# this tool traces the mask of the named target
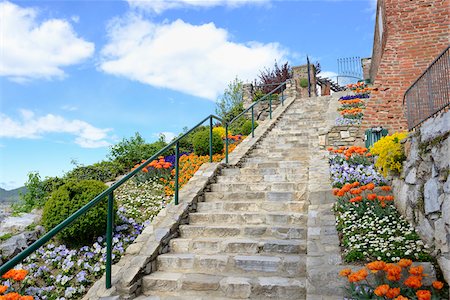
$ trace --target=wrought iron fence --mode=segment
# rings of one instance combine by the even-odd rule
[[[450,46],[448,46],[429,66],[406,91],[404,95],[403,104],[406,108],[406,116],[409,130],[413,129],[429,118],[450,105],[450,54],[449,50]]]

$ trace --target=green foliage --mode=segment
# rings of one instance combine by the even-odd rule
[[[228,122],[231,120],[243,111],[243,103],[242,94],[243,82],[236,77],[233,82],[230,82],[228,86],[225,90],[222,96],[216,103],[216,112],[218,116],[224,120],[224,122]]]
[[[251,134],[252,130],[252,124],[251,120],[246,120],[242,125],[239,134],[246,135],[246,136]],[[258,124],[255,120],[254,125],[255,130],[256,128],[258,125]]]
[[[299,82],[300,87],[305,88],[309,87],[308,86],[308,79],[304,78],[301,78]]]
[[[200,155],[198,156],[205,155],[209,155],[209,128],[203,130],[196,133],[193,138],[193,145],[195,154]],[[213,131],[212,138],[212,146],[213,154],[221,153],[223,151],[224,143],[219,133]]]
[[[42,207],[45,203],[48,196],[48,194],[45,189],[45,187],[38,172],[30,172],[28,175],[28,179],[25,185],[27,191],[24,193],[20,193],[19,196],[21,201],[18,203],[12,205],[13,210],[13,214],[16,214],[24,212],[29,212],[33,209]]]
[[[147,159],[149,158],[158,151],[167,145],[163,136],[157,141],[148,145],[145,141],[137,131],[134,136],[128,139],[124,138],[121,142],[111,147],[109,157],[118,164],[123,165],[126,170],[132,167],[143,159]]]
[[[196,128],[186,136],[179,141],[179,148],[180,153],[186,152],[190,153],[194,151],[193,142],[193,138],[197,132],[199,132],[204,130],[207,128],[204,126],[200,126]],[[188,131],[188,127],[182,128],[184,133],[180,133],[179,137],[180,136]]]
[[[47,231],[55,227],[106,189],[107,187],[104,183],[94,180],[82,180],[80,181],[70,181],[58,188],[52,195],[45,205],[43,211],[42,222]],[[105,233],[106,229],[107,207],[107,200],[106,197],[99,202],[65,229],[58,234],[59,238],[64,242],[71,245],[80,245],[91,242],[96,237]],[[114,214],[118,208],[115,205]]]
[[[404,153],[403,147],[400,141],[404,139],[408,136],[408,132],[398,132],[391,135],[383,137],[373,145],[370,151],[373,155],[377,155],[378,157],[376,160],[375,165],[382,175],[386,177],[389,171],[397,172],[400,173],[402,169],[402,164],[406,157]]]
[[[14,235],[11,233],[7,233],[0,236],[0,241],[5,241],[12,237]]]
[[[86,166],[79,165],[65,175],[65,180],[98,180],[104,182],[111,181],[115,179],[119,175],[125,171],[124,166],[116,161],[104,161]]]
[[[361,251],[355,249],[351,249],[345,256],[345,261],[347,262],[360,261],[364,260],[365,256]]]

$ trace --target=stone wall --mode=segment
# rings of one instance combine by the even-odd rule
[[[402,101],[404,92],[428,66],[448,45],[450,36],[449,32],[450,20],[449,8],[450,0],[428,0],[414,1],[378,0],[371,68],[370,74],[375,89],[368,102],[362,128],[366,128],[382,126],[392,132],[406,129],[406,120],[403,113]]]
[[[415,227],[424,242],[429,245],[440,266],[446,281],[450,283],[450,152],[450,111],[441,113],[437,116],[424,122],[421,127],[404,141],[405,150],[407,158],[403,165],[402,175],[393,178],[393,186],[396,205],[399,210]]]
[[[328,147],[351,146],[355,145],[362,146],[364,145],[364,136],[361,131],[359,126],[333,126],[330,130],[326,135],[324,139],[324,144],[320,146]]]

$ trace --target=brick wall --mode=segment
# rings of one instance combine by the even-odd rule
[[[363,122],[362,128],[382,126],[392,132],[407,129],[406,121],[404,117],[402,104],[404,92],[428,66],[450,43],[450,0],[378,0],[371,68],[370,75],[375,88],[367,105]]]

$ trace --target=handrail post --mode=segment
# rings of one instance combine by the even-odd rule
[[[225,138],[226,136],[225,141],[225,158],[227,165],[228,163],[228,144],[229,146],[228,137],[228,123],[226,123],[225,126]]]
[[[211,164],[212,160],[213,153],[212,144],[212,138],[213,132],[212,128],[213,122],[212,115],[210,118],[209,139],[209,161]]]
[[[281,103],[283,107],[284,105],[284,91],[282,88],[281,95]]]
[[[254,106],[251,107],[252,117],[252,139],[254,136]]]
[[[271,120],[272,118],[272,95],[274,94],[270,95],[269,100],[269,116]]]
[[[175,151],[175,178],[174,187],[175,191],[174,197],[175,205],[178,205],[179,203],[179,142],[176,142]]]
[[[112,190],[111,192],[108,196],[107,211],[107,222],[106,243],[107,247],[106,252],[106,287],[107,289],[111,288],[111,279],[112,257],[112,242],[113,220],[113,210],[114,196]]]

